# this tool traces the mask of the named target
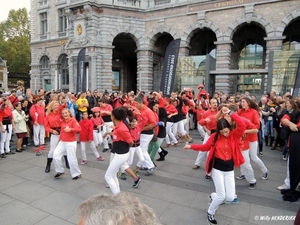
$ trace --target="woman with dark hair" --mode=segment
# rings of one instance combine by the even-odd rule
[[[165,102],[165,108],[167,113],[167,117],[166,132],[167,133],[166,138],[166,144],[165,148],[167,148],[171,146],[171,140],[174,144],[174,146],[177,146],[178,144],[178,142],[173,132],[174,121],[174,117],[179,113],[173,104],[171,104],[171,99],[168,97],[166,97],[164,98]]]
[[[212,175],[213,180],[216,192],[210,195],[211,200],[212,200],[207,213],[207,219],[210,224],[218,224],[215,218],[215,214],[220,204],[227,202],[233,202],[235,199],[235,192],[234,167],[238,167],[244,163],[244,159],[241,152],[239,144],[240,140],[246,129],[246,126],[242,118],[228,109],[227,107],[223,107],[221,110],[224,117],[229,116],[236,122],[236,129],[232,129],[232,128],[228,121],[224,118],[217,121],[217,131],[211,135],[205,144],[199,144],[185,145],[183,150],[191,149],[197,151],[210,151],[206,164],[206,173]]]
[[[257,104],[250,99],[246,97],[243,97],[241,101],[241,106],[242,108],[238,111],[238,115],[245,118],[250,120],[255,126],[254,128],[259,129],[260,127],[260,118],[259,114],[260,110]],[[258,135],[256,134],[246,134],[245,140],[249,142],[250,147],[249,152],[251,160],[255,162],[259,167],[263,173],[262,178],[264,180],[268,179],[268,170],[257,154],[258,144]],[[236,178],[239,179],[245,179],[245,175],[240,175]]]
[[[299,140],[300,136],[300,113],[299,106],[300,102],[297,103],[294,99],[286,100],[287,108],[289,112],[281,118],[281,123],[289,128],[288,132],[288,136],[289,154],[287,166],[287,178],[285,179],[285,183],[286,187],[281,189],[283,196],[283,200],[292,202],[297,201],[300,197],[300,193],[298,190],[297,192],[300,181],[300,151],[299,153],[300,144]]]
[[[110,163],[105,174],[105,179],[111,190],[114,195],[120,192],[120,188],[118,179],[117,174],[121,166],[128,160],[129,156],[129,148],[133,145],[133,141],[128,127],[123,122],[127,117],[127,113],[123,107],[119,107],[112,110],[111,115],[111,119],[115,126],[113,132],[106,132],[103,136],[104,139],[108,135],[112,134],[113,139],[113,143],[111,152]]]
[[[282,126],[280,122],[281,118],[286,114],[286,110],[285,105],[286,107],[285,101],[280,101],[276,107],[274,108],[273,117],[273,126],[276,130],[276,134],[277,133],[274,146],[271,147],[271,150],[276,150],[276,148],[279,144],[280,148],[281,152],[282,151],[285,144],[285,141],[282,134],[284,132],[280,132],[282,131]]]

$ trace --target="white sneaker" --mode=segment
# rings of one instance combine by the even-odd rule
[[[289,187],[285,184],[282,185],[277,187],[277,190],[281,191],[282,190],[286,190],[291,188]]]

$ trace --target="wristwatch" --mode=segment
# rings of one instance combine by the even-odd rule
[[[229,115],[231,116],[233,113],[234,112],[230,110],[228,114]]]

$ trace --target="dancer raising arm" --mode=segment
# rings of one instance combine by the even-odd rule
[[[236,168],[245,162],[240,149],[239,142],[246,128],[246,126],[242,118],[228,109],[226,106],[221,109],[223,116],[230,116],[236,123],[236,128],[231,131],[231,126],[226,119],[223,118],[217,121],[217,132],[211,135],[205,144],[199,144],[185,145],[183,150],[191,149],[197,151],[210,151],[206,164],[206,172],[211,174],[215,185],[216,193],[212,198],[212,201],[208,209],[207,218],[209,224],[218,224],[214,216],[220,204],[221,204],[225,201],[234,201],[235,195],[234,165]]]

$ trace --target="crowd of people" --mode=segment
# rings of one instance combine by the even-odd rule
[[[282,150],[282,160],[287,160],[287,176],[283,185],[276,188],[283,193],[283,199],[287,201],[297,201],[300,196],[299,188],[300,176],[299,170],[300,160],[297,139],[299,135],[300,121],[299,100],[293,98],[289,92],[282,96],[277,96],[273,91],[262,96],[259,101],[248,93],[238,94],[215,93],[212,97],[205,91],[204,84],[199,84],[197,94],[193,93],[190,88],[186,88],[180,92],[174,92],[169,96],[165,96],[160,92],[151,92],[147,95],[143,91],[125,93],[119,92],[109,93],[96,90],[75,94],[71,92],[46,92],[41,88],[36,95],[28,88],[24,94],[19,89],[1,93],[0,124],[1,128],[0,157],[4,158],[9,154],[21,153],[29,145],[34,145],[37,156],[41,155],[46,146],[45,139],[49,138],[49,150],[46,164],[45,173],[49,173],[53,161],[55,172],[55,180],[65,174],[65,167],[69,169],[73,180],[79,179],[82,175],[76,155],[77,146],[80,141],[81,160],[80,164],[85,165],[88,161],[86,154],[86,142],[97,160],[102,162],[104,158],[98,151],[106,152],[110,149],[110,163],[105,174],[106,185],[115,196],[121,191],[118,179],[125,180],[129,174],[133,181],[133,188],[137,188],[141,182],[140,170],[146,170],[145,176],[151,176],[157,168],[155,161],[164,161],[168,153],[167,149],[177,145],[181,142],[185,143],[184,150],[191,149],[199,151],[192,169],[196,170],[200,168],[201,161],[207,157],[205,179],[212,179],[216,190],[210,195],[211,203],[208,211],[207,218],[210,224],[217,224],[215,213],[219,205],[225,202],[237,203],[238,199],[235,192],[235,179],[246,179],[251,190],[255,189],[257,181],[250,161],[256,162],[262,173],[261,179],[268,179],[269,171],[261,159],[263,155],[263,146],[270,146],[272,150]],[[194,141],[190,136],[188,132],[193,129],[198,129],[202,144],[190,144]],[[17,135],[16,152],[10,149],[11,138],[13,133]],[[241,174],[234,177],[234,167],[240,167]],[[131,169],[135,152],[138,158],[137,164]],[[159,158],[155,159],[158,153]]]

